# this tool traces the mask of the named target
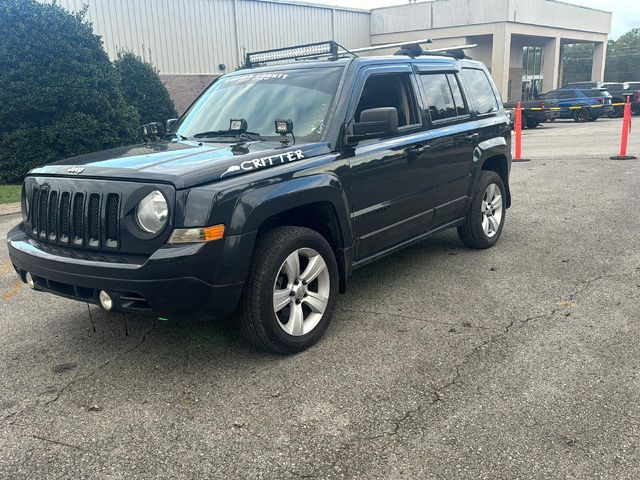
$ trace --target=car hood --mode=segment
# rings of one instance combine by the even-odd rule
[[[330,151],[327,143],[310,143],[291,145],[284,147],[278,142],[259,141],[242,144],[194,142],[190,141],[156,142],[112,149],[74,157],[60,161],[32,170],[28,175],[63,176],[76,176],[84,178],[102,178],[141,181],[151,181],[174,184],[176,188],[185,188],[200,184],[223,180],[232,177],[272,168],[313,157]]]

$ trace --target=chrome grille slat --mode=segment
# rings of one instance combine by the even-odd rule
[[[111,249],[119,247],[120,227],[119,213],[121,197],[118,193],[103,193],[64,190],[58,187],[55,183],[40,185],[35,185],[30,193],[32,200],[32,208],[26,226],[32,235],[47,243],[58,244],[68,244],[79,247],[89,247],[94,249],[104,247]]]

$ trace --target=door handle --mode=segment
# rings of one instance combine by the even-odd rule
[[[470,134],[465,137],[466,141],[469,143],[477,144],[480,136],[479,133],[473,133],[475,134]]]
[[[427,151],[430,147],[430,144],[417,144],[408,148],[407,151],[408,153],[420,155]]]

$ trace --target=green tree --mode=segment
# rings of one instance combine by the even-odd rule
[[[127,101],[137,109],[142,123],[163,121],[178,116],[175,107],[165,86],[160,80],[159,73],[155,66],[129,51],[119,52],[118,57],[114,63],[121,79],[122,91]]]
[[[619,38],[615,41],[610,41],[608,47],[605,74],[605,80],[613,82],[636,81],[640,81],[640,28],[634,28]]]
[[[0,0],[0,182],[15,182],[20,180],[28,170],[63,158],[130,143],[136,139],[140,122],[137,111],[126,102],[121,92],[118,75],[103,48],[100,37],[93,34],[91,26],[85,19],[85,12],[72,14],[55,5],[39,3],[35,0]]]

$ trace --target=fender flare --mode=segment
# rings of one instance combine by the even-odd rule
[[[505,161],[505,177],[503,180],[507,195],[506,203],[509,208],[511,204],[511,195],[509,183],[510,170],[511,164],[510,160],[511,156],[510,145],[506,138],[501,136],[498,136],[479,143],[474,152],[472,176],[471,189],[469,193],[470,203],[476,188],[480,174],[487,160],[496,157],[504,157]]]

